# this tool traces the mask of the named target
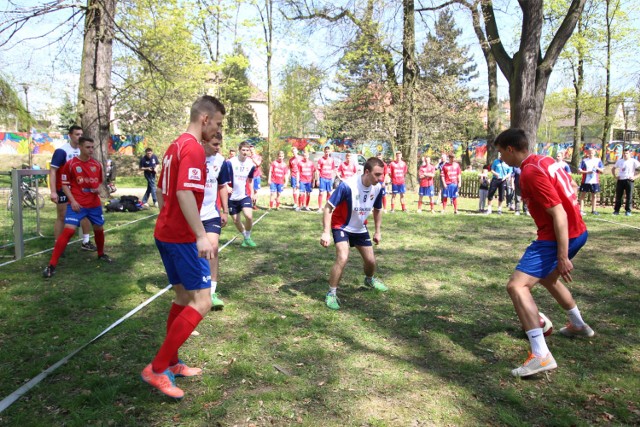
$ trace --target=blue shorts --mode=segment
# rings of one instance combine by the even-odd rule
[[[350,242],[349,243],[350,247],[358,246],[363,247],[368,247],[372,246],[372,241],[370,236],[368,232],[360,233],[352,233],[339,229],[332,229],[333,238],[335,243],[346,241]]]
[[[405,188],[405,184],[392,184],[392,193],[395,194],[400,193],[398,194],[403,194],[406,192]]]
[[[333,181],[332,179],[324,178],[320,177],[322,178],[319,178],[319,191],[322,192],[332,192],[333,190],[333,186],[332,188]]]
[[[441,197],[446,198],[457,198],[458,196],[458,185],[456,184],[448,184],[443,190],[441,196]]]
[[[273,193],[281,193],[283,192],[284,184],[279,184],[271,183],[270,186],[270,192]]]
[[[229,214],[234,215],[239,213],[244,209],[242,208],[246,208],[253,209],[253,204],[251,198],[248,196],[240,200],[233,200],[229,199],[228,204],[229,210]]]
[[[211,277],[209,264],[206,259],[198,257],[198,252],[196,243],[168,243],[155,239],[163,263],[168,277],[169,283],[173,285],[181,284],[185,289],[190,291],[202,289],[207,289],[211,287]]]
[[[219,217],[215,217],[217,218],[213,218],[202,221],[204,228],[207,233],[214,233],[220,235],[221,233],[221,218]]]
[[[580,192],[593,193],[599,193],[600,191],[600,185],[598,184],[581,184],[579,190]]]
[[[549,241],[535,240],[528,247],[516,267],[517,270],[534,277],[542,279],[548,276],[557,266],[557,241]],[[569,259],[573,258],[587,241],[588,235],[587,230],[577,237],[569,240]]]
[[[291,186],[293,190],[298,189],[298,182],[296,177],[291,177],[290,180]]]
[[[253,180],[253,187],[254,191],[258,191],[260,189],[261,183],[261,178],[259,177],[254,177]]]
[[[311,193],[312,191],[312,183],[310,183],[300,182],[299,187],[300,192],[307,193]]]
[[[105,222],[103,214],[102,206],[91,208],[81,208],[79,212],[75,212],[69,203],[65,216],[65,224],[73,225],[77,227],[82,219],[84,219],[86,216],[93,225],[102,226]]]
[[[381,183],[382,190],[381,191],[381,196],[385,196],[387,194],[386,189],[386,185],[383,183]]]
[[[58,200],[57,204],[61,204],[68,203],[68,199],[66,195],[63,191],[64,190],[57,190]]]
[[[434,186],[432,185],[430,186],[424,187],[420,187],[419,190],[419,196],[426,196],[433,197],[434,195]]]

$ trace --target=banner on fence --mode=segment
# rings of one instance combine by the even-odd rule
[[[22,132],[18,133],[6,132],[0,132],[0,154],[29,154],[30,149],[32,154],[52,154],[58,148],[68,142],[68,135],[57,132],[51,132],[47,133],[35,132]],[[112,135],[109,141],[108,152],[112,154],[116,153],[128,155],[135,155],[135,147],[144,140],[144,136],[134,135]]]

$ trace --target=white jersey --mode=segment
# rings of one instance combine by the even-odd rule
[[[614,166],[618,171],[618,179],[622,180],[627,179],[633,179],[636,173],[636,169],[640,169],[640,162],[633,158],[629,158],[628,160],[620,159],[616,162]]]
[[[64,158],[58,154],[54,152],[54,156],[52,157],[51,166],[55,168],[61,168],[65,163],[73,158],[80,156],[80,147],[73,148],[70,143],[66,143],[54,151],[60,150],[64,152]]]
[[[218,153],[217,154],[206,158],[206,177],[204,197],[200,213],[200,217],[202,221],[220,217],[217,205],[218,197],[218,189],[219,185],[225,185],[229,182],[227,170],[224,157]]]
[[[230,196],[230,200],[238,201],[250,196],[250,191],[248,186],[248,182],[251,178],[255,170],[255,165],[250,157],[245,157],[245,159],[242,163],[237,156],[227,161],[230,175],[229,178],[232,183],[232,192]]]
[[[335,208],[332,215],[331,224],[332,229],[340,229],[350,233],[362,233],[367,232],[365,222],[373,209],[382,209],[382,196],[381,198],[382,186],[380,183],[367,187],[362,184],[362,175],[355,175],[347,179],[343,180],[332,194],[328,202]]]

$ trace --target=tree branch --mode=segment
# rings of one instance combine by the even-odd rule
[[[513,59],[508,55],[500,38],[495,15],[493,5],[491,0],[480,0],[481,9],[485,18],[485,24],[487,39],[497,63],[505,76],[511,76],[513,71]]]
[[[539,69],[546,73],[550,73],[567,41],[573,32],[577,22],[585,6],[586,0],[573,0],[564,19],[553,38],[539,66]]]

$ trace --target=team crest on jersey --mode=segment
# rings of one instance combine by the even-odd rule
[[[61,179],[64,180],[62,181],[67,180],[67,176],[66,174],[62,174],[61,177]]]
[[[96,172],[96,170],[97,170],[95,166],[91,166],[90,168],[91,172]]]
[[[83,184],[84,182],[84,178],[82,176],[78,176],[76,180],[78,184]]]
[[[79,166],[76,167],[76,172],[78,173],[82,173],[82,168]]]
[[[200,181],[201,179],[201,170],[197,168],[189,168],[188,175],[188,179],[191,180]]]

